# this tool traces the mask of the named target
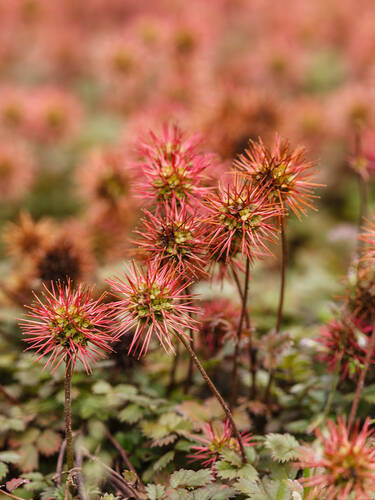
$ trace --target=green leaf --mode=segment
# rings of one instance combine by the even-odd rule
[[[232,465],[237,467],[241,466],[242,460],[240,455],[233,450],[232,450],[228,448],[224,448],[221,452],[220,455],[225,461],[230,463]]]
[[[20,460],[20,456],[18,453],[11,451],[2,451],[4,452],[0,452],[0,461],[2,461],[8,463],[16,463]]]
[[[155,484],[150,484],[146,486],[146,491],[148,495],[149,500],[163,500],[165,497],[165,487],[162,485],[158,484],[154,485]]]
[[[18,449],[18,452],[20,456],[20,459],[17,465],[24,472],[30,472],[37,468],[39,463],[38,458],[38,453],[35,445],[31,444],[27,444]]]
[[[173,451],[169,451],[161,457],[154,463],[153,467],[155,471],[158,471],[163,469],[173,460],[175,456],[175,452]]]
[[[237,497],[237,493],[235,489],[226,485],[222,484],[214,484],[206,487],[200,488],[193,492],[193,500],[226,500]]]
[[[219,476],[223,479],[245,478],[249,480],[255,480],[258,476],[256,469],[250,464],[246,464],[241,467],[237,467],[232,464],[223,460],[216,462],[216,466],[215,466]]]
[[[170,484],[173,488],[184,487],[189,488],[193,488],[202,486],[206,486],[213,481],[213,477],[211,471],[203,469],[198,471],[180,469],[172,474],[170,478]]]
[[[137,405],[132,403],[133,404],[130,404],[124,409],[119,413],[119,417],[120,422],[125,422],[131,424],[133,424],[140,420],[143,416],[144,412],[144,410]]]
[[[258,473],[256,469],[250,464],[245,464],[243,467],[239,468],[237,473],[237,477],[242,478],[244,478],[250,480],[256,480],[258,477]]]
[[[277,461],[283,463],[289,461],[294,460],[299,457],[297,451],[300,446],[298,441],[290,434],[270,434],[266,436],[265,445],[271,452],[272,458]]]
[[[223,479],[234,479],[239,476],[237,476],[238,472],[238,468],[227,462],[223,460],[221,461],[217,461],[215,465],[215,467],[217,471],[219,477]]]
[[[5,463],[1,462],[0,463],[0,481],[2,481],[6,476],[8,472],[8,467]]]
[[[111,385],[107,382],[103,380],[101,380],[97,382],[92,386],[92,390],[94,394],[108,394],[111,390],[112,389]]]
[[[240,478],[234,485],[237,490],[243,494],[249,496],[247,497],[253,498],[254,495],[258,495],[262,493],[259,486],[259,483],[258,483],[254,481],[243,478]]]

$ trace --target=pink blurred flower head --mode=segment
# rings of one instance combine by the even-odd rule
[[[216,462],[219,458],[221,453],[226,450],[230,450],[239,453],[240,449],[237,438],[232,436],[232,429],[229,420],[225,420],[225,424],[221,422],[211,423],[205,424],[202,429],[203,436],[197,436],[197,440],[199,440],[200,444],[196,446],[192,446],[191,449],[194,450],[194,454],[188,457],[193,461],[197,461],[201,462],[202,466],[214,469]],[[253,437],[248,433],[241,433],[242,442],[245,448],[246,447],[254,446],[256,443],[252,441]]]
[[[273,146],[268,149],[261,140],[249,142],[249,148],[235,160],[234,165],[246,178],[252,179],[255,185],[268,185],[270,190],[270,197],[276,202],[280,203],[282,207],[289,209],[298,216],[305,213],[306,208],[313,208],[312,201],[317,196],[313,194],[313,188],[320,185],[310,181],[314,178],[314,164],[306,160],[304,149],[299,147],[293,151],[290,147],[289,142],[276,135]]]
[[[141,188],[141,196],[155,203],[165,202],[170,203],[174,200],[178,203],[184,201],[188,204],[195,206],[207,190],[203,185],[205,171],[210,164],[212,155],[200,152],[198,146],[201,141],[197,134],[186,138],[178,126],[164,124],[160,138],[151,130],[148,140],[140,141],[138,145],[138,152],[141,159],[141,164],[145,178]]]
[[[222,298],[208,301],[203,303],[201,312],[198,318],[199,324],[199,342],[203,350],[207,350],[210,355],[215,355],[224,344],[226,340],[230,339],[235,337],[241,310],[228,299]]]
[[[111,306],[102,302],[103,296],[97,300],[92,297],[91,291],[80,285],[74,290],[72,284],[69,280],[66,284],[56,283],[51,283],[51,289],[43,288],[40,299],[36,294],[34,304],[28,307],[29,311],[27,318],[20,321],[21,327],[25,336],[25,341],[31,346],[26,348],[35,350],[39,360],[46,357],[45,368],[52,367],[54,372],[63,361],[75,363],[80,360],[88,373],[92,371],[91,364],[95,362],[107,352],[112,350],[110,345],[113,340],[112,331],[112,326]]]
[[[277,229],[273,222],[274,218],[283,214],[282,208],[269,197],[268,185],[258,186],[251,180],[247,180],[235,173],[233,177],[233,182],[225,187],[220,185],[217,191],[209,195],[205,203],[208,213],[206,221],[208,225],[207,238],[210,249],[210,259],[216,261],[230,261],[239,254],[252,260],[271,254],[266,244],[273,241]]]
[[[80,190],[85,198],[92,202],[96,202],[118,209],[129,210],[131,182],[132,182],[130,171],[126,167],[124,155],[119,151],[115,149],[107,150],[96,150],[90,153],[85,162],[79,167],[77,178]]]
[[[326,365],[332,373],[335,369],[337,363],[340,363],[340,373],[342,380],[348,376],[358,375],[364,362],[366,355],[366,343],[360,341],[360,336],[365,337],[356,327],[353,320],[347,319],[334,319],[320,329],[320,334],[317,340],[322,347],[321,351],[318,355],[318,359]]]
[[[359,421],[350,431],[344,419],[338,419],[337,424],[330,420],[323,432],[318,429],[316,435],[320,442],[321,452],[309,445],[300,450],[300,460],[297,467],[307,469],[318,469],[308,477],[299,480],[305,485],[313,489],[307,498],[313,499],[317,498],[327,500],[346,500],[350,498],[361,500],[370,500],[375,492],[375,462],[374,429],[370,429],[371,418],[367,418],[360,430]]]
[[[29,131],[31,136],[39,141],[48,143],[67,140],[72,138],[77,132],[82,121],[82,109],[79,101],[73,94],[59,88],[49,87],[47,88],[41,88],[34,94],[30,104],[30,116]]]
[[[184,201],[178,206],[174,199],[171,204],[165,206],[163,210],[158,209],[154,215],[146,210],[144,212],[143,227],[136,233],[142,237],[136,242],[140,247],[146,251],[148,256],[162,267],[165,266],[172,271],[176,271],[181,277],[198,279],[204,275],[204,269],[206,265],[204,258],[206,245],[204,237],[204,232],[202,223],[197,213],[191,214],[189,213]]]
[[[128,332],[132,332],[133,338],[129,348],[129,354],[135,349],[140,357],[147,353],[152,337],[156,336],[164,350],[174,352],[172,340],[177,333],[188,339],[186,329],[196,330],[196,321],[189,316],[199,310],[190,304],[193,296],[183,293],[190,283],[186,282],[182,285],[177,277],[166,268],[160,270],[154,263],[149,262],[144,270],[140,270],[134,263],[123,275],[107,280],[111,287],[117,300],[115,305],[118,316],[117,335],[120,337]]]
[[[362,232],[360,233],[358,237],[360,241],[364,242],[362,256],[363,261],[371,262],[375,262],[375,216],[373,213],[370,218],[367,220]]]
[[[31,152],[26,149],[23,145],[12,142],[1,141],[0,144],[0,196],[2,201],[10,201],[18,199],[29,190],[34,180],[35,171],[35,167]]]

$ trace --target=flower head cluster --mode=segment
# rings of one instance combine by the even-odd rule
[[[35,256],[41,248],[48,244],[51,240],[51,234],[53,229],[52,222],[46,218],[36,221],[32,218],[29,212],[21,212],[18,222],[9,222],[4,229],[4,234],[3,239],[6,244],[7,250],[9,254],[21,259]]]
[[[26,319],[21,320],[21,327],[24,333],[26,342],[30,344],[29,349],[36,350],[39,359],[47,357],[45,367],[51,366],[55,369],[64,361],[71,361],[74,365],[78,359],[82,362],[87,372],[91,371],[90,363],[95,362],[99,356],[103,356],[103,351],[111,351],[110,344],[113,340],[111,325],[112,321],[110,312],[111,306],[102,302],[101,298],[97,300],[93,299],[89,290],[79,286],[74,290],[70,281],[64,285],[60,283],[51,284],[51,290],[45,288],[40,298],[35,295],[35,303],[29,307],[30,312]]]
[[[0,143],[0,196],[3,201],[15,200],[20,198],[31,186],[34,180],[35,166],[29,151],[20,144],[18,144],[13,141],[8,143],[4,141]]]
[[[367,265],[371,259],[371,250],[366,249],[365,254],[367,263],[363,267],[361,266],[357,269],[353,281],[349,275],[349,280],[345,297],[344,295],[345,306],[351,314],[353,323],[364,333],[368,335],[371,333],[373,326],[375,315],[375,276],[373,266]]]
[[[142,186],[142,196],[154,202],[180,202],[184,200],[190,205],[196,205],[197,201],[206,192],[206,188],[202,187],[202,182],[204,178],[204,172],[210,164],[211,155],[199,151],[198,146],[200,142],[199,136],[185,137],[180,129],[174,125],[164,125],[161,138],[151,131],[149,140],[140,143],[138,149],[145,177],[145,181]]]
[[[255,185],[268,186],[270,193],[268,196],[283,207],[288,208],[299,217],[300,213],[304,214],[307,207],[313,208],[312,201],[315,197],[312,188],[319,185],[311,182],[314,175],[314,164],[306,160],[305,155],[305,151],[302,147],[291,151],[288,141],[282,139],[277,135],[271,149],[267,149],[260,138],[258,142],[250,141],[249,147],[234,163],[235,167],[247,178],[252,179]]]
[[[341,319],[334,319],[320,329],[320,335],[317,340],[322,346],[322,350],[318,356],[319,360],[323,362],[328,367],[330,371],[334,371],[337,363],[340,363],[340,372],[342,379],[360,371],[366,355],[366,344],[364,336],[355,326],[353,322],[348,318],[347,320]]]
[[[182,284],[168,269],[160,269],[153,263],[149,263],[145,270],[139,270],[134,264],[123,276],[114,278],[108,281],[118,300],[115,305],[118,316],[118,322],[117,331],[119,336],[132,331],[133,339],[129,348],[129,353],[136,349],[140,357],[147,352],[151,340],[154,334],[164,349],[168,351],[174,351],[172,338],[177,334],[188,338],[185,329],[195,329],[195,321],[190,317],[190,313],[197,312],[197,308],[191,305],[191,296],[183,293],[189,283]]]
[[[190,447],[195,453],[189,457],[194,461],[200,461],[203,466],[214,468],[216,462],[219,458],[221,453],[228,449],[238,453],[240,449],[237,438],[233,437],[231,425],[228,419],[226,420],[224,425],[222,422],[208,423],[203,426],[203,436],[197,436],[197,440],[201,443],[199,445]],[[252,441],[253,437],[248,433],[242,433],[241,436],[244,447],[254,446],[256,443]]]
[[[365,245],[363,250],[363,261],[367,261],[374,262],[375,260],[375,216],[372,215],[371,219],[367,221],[366,226],[362,229],[364,229],[362,233],[358,236],[359,240],[363,241]]]
[[[173,201],[171,205],[167,205],[161,210],[157,210],[154,215],[148,211],[144,212],[144,216],[142,229],[136,232],[143,238],[136,242],[140,247],[144,249],[153,261],[162,267],[167,266],[171,271],[175,271],[182,276],[198,278],[204,274],[204,268],[206,264],[204,258],[206,245],[204,237],[203,225],[196,214],[190,214],[184,202],[179,206]]]
[[[317,469],[316,473],[307,478],[301,479],[305,486],[313,487],[310,498],[317,498],[327,500],[345,500],[352,498],[370,500],[375,492],[375,461],[374,430],[369,428],[371,421],[368,417],[360,431],[359,422],[351,432],[343,419],[339,419],[336,425],[333,421],[328,421],[328,425],[323,434],[319,429],[315,431],[322,447],[320,452],[309,446],[304,448],[300,451],[300,460],[298,466],[302,468],[310,468]]]
[[[86,161],[80,169],[78,177],[80,189],[85,197],[93,201],[110,204],[112,208],[124,202],[129,202],[129,197],[131,180],[129,174],[124,165],[124,158],[118,151],[112,150],[96,150],[90,154]]]
[[[209,195],[205,204],[208,212],[206,222],[208,223],[207,238],[210,249],[210,259],[216,261],[224,260],[229,262],[239,254],[247,256],[250,260],[270,253],[266,243],[273,241],[277,229],[271,220],[283,213],[279,205],[269,200],[267,186],[257,186],[252,182],[235,175],[233,183],[227,187],[219,186],[218,191]]]

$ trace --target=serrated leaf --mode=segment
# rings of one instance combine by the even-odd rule
[[[175,452],[173,451],[169,451],[161,457],[154,463],[153,467],[155,471],[159,471],[163,469],[173,460],[175,456]]]
[[[14,478],[7,482],[6,483],[6,489],[11,492],[16,489],[28,482],[28,480],[24,478]]]
[[[261,494],[261,489],[260,491],[259,483],[244,478],[240,478],[234,485],[237,490],[243,494],[248,496],[248,497],[252,498],[252,496],[259,494]]]
[[[92,386],[92,390],[94,394],[108,394],[111,390],[112,389],[111,385],[107,382],[103,380],[101,380],[97,382]]]
[[[210,485],[206,487],[200,488],[193,492],[193,500],[228,500],[237,496],[237,493],[235,489],[226,485],[220,484],[213,484],[215,485]]]
[[[5,478],[7,474],[9,469],[8,468],[7,464],[3,463],[5,462],[0,462],[0,481],[1,481]]]
[[[128,470],[124,470],[122,474],[124,478],[126,481],[127,482],[131,484],[135,484],[137,480],[137,478],[136,474],[132,471]]]
[[[16,463],[20,460],[20,456],[18,453],[11,451],[2,451],[4,452],[0,452],[0,461],[2,461],[8,463]]]
[[[133,424],[140,420],[143,416],[144,410],[137,405],[132,403],[120,412],[118,417],[119,417],[120,422],[125,422],[131,424]]]
[[[266,436],[265,445],[271,452],[272,458],[277,461],[283,463],[298,458],[298,453],[297,451],[300,446],[298,441],[292,435],[288,434],[270,434]]]
[[[163,425],[158,422],[154,422],[146,421],[147,420],[140,422],[141,429],[143,434],[147,437],[151,438],[155,440],[160,439],[168,435],[169,433],[168,429]]]
[[[225,461],[230,463],[232,465],[237,467],[241,466],[242,460],[239,454],[235,452],[235,451],[228,448],[223,448],[223,449],[220,453],[221,458]]]
[[[219,476],[223,479],[245,478],[249,480],[255,480],[258,476],[256,469],[250,464],[246,464],[240,467],[234,465],[226,461],[222,460],[217,462],[215,466]]]
[[[213,478],[211,471],[203,469],[198,471],[180,469],[172,474],[170,478],[170,485],[174,488],[184,487],[187,488],[193,488],[202,486],[206,486],[212,482]]]
[[[175,434],[171,434],[162,438],[154,440],[151,444],[151,447],[162,447],[173,443],[179,437]]]
[[[215,467],[219,477],[223,479],[233,479],[237,478],[238,468],[227,462],[223,460],[216,462]]]
[[[245,465],[238,469],[237,476],[237,477],[242,478],[244,478],[250,480],[256,480],[258,477],[258,473],[256,469],[250,464],[245,464]]]
[[[47,429],[48,430],[44,430],[37,440],[37,447],[40,452],[45,456],[49,456],[53,455],[58,452],[59,449],[62,442],[62,438],[60,434],[51,430]]]
[[[148,499],[151,500],[162,500],[167,497],[165,497],[165,487],[162,485],[158,484],[154,485],[155,484],[150,484],[146,486],[146,491],[148,495]]]
[[[23,446],[16,451],[20,454],[20,459],[17,465],[23,472],[30,472],[38,467],[38,453],[36,447],[32,444],[28,444]]]

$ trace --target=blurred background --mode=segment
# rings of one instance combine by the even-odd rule
[[[291,265],[297,270],[297,288],[306,287],[327,297],[335,286],[329,276],[343,273],[349,260],[360,209],[358,181],[362,177],[371,185],[371,159],[375,159],[375,146],[371,132],[374,122],[374,92],[375,6],[371,0],[295,0],[270,6],[266,0],[153,0],[62,0],[4,0],[0,2],[0,204],[3,301],[21,299],[42,281],[68,273],[73,279],[100,280],[102,267],[124,258],[128,248],[128,232],[136,220],[128,167],[134,159],[134,144],[138,136],[159,128],[168,119],[179,123],[185,131],[203,133],[204,146],[229,164],[235,155],[242,152],[250,138],[261,136],[267,144],[276,132],[307,148],[309,157],[319,164],[319,181],[328,186],[320,191],[319,211],[300,222],[292,221]],[[366,165],[358,161],[359,152]],[[361,137],[360,151],[356,145]]]

